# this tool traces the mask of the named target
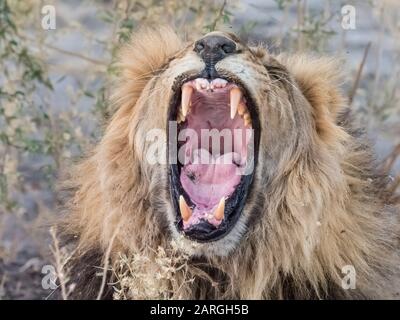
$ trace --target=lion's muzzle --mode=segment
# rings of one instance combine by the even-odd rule
[[[227,56],[236,52],[236,46],[235,42],[231,40],[224,36],[216,35],[209,35],[195,42],[194,50],[204,61],[206,66],[201,77],[209,79],[217,78],[219,76],[215,68],[215,64]]]

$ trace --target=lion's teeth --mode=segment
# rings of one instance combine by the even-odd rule
[[[251,117],[249,112],[245,112],[243,116],[244,124],[247,128],[247,126],[252,124],[252,122]]]
[[[182,109],[182,113],[185,118],[188,113],[189,109],[191,100],[191,96],[193,92],[193,87],[189,85],[184,85],[182,88],[182,97],[181,101]]]
[[[215,79],[211,82],[212,89],[213,88],[223,88],[227,85],[227,81],[223,79],[219,78]]]
[[[219,220],[219,221],[223,220],[224,216],[225,203],[225,199],[223,196],[220,201],[216,210],[215,211],[214,215],[215,219]]]
[[[180,211],[183,221],[185,221],[185,222],[189,220],[192,214],[192,210],[190,208],[187,204],[183,196],[181,194],[179,198],[179,203]]]
[[[210,88],[210,84],[208,80],[204,78],[197,78],[195,81],[196,90],[200,91],[201,90],[209,89]]]
[[[183,117],[183,115],[179,110],[177,118],[177,123],[179,124],[183,122],[185,122],[186,119],[184,115]]]
[[[196,90],[199,91],[202,89],[202,80],[204,80],[199,78],[195,80],[195,82]]]
[[[244,116],[242,115],[246,112],[247,108],[246,105],[242,102],[241,101],[238,107],[238,112],[240,116]]]
[[[235,119],[234,118],[237,112],[240,101],[242,97],[242,93],[240,89],[237,87],[235,87],[231,89],[230,94],[230,101],[231,115],[231,119]]]

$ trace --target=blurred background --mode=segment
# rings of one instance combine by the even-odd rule
[[[140,1],[120,0],[45,0],[0,0],[0,299],[50,299],[53,291],[42,287],[42,266],[52,263],[51,239],[48,227],[57,215],[57,177],[96,143],[101,135],[104,122],[110,115],[107,102],[110,86],[119,71],[114,67],[117,49],[128,40],[131,32],[143,25],[170,24],[185,39],[191,40],[206,32],[217,29],[230,29],[253,44],[262,43],[273,52],[307,52],[317,55],[333,55],[342,60],[346,77],[343,87],[360,124],[365,127],[377,153],[377,157],[382,169],[390,173],[393,189],[399,191],[400,155],[400,2],[396,0],[360,0],[356,1],[324,0],[201,0],[144,0]],[[41,21],[49,11],[41,12],[45,5],[55,6],[56,29],[44,30]],[[355,8],[355,25],[350,28],[342,26],[345,4]]]

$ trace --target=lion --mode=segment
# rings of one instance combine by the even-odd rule
[[[179,251],[187,257],[185,273],[175,272],[166,287],[180,289],[179,297],[186,299],[369,299],[394,297],[399,271],[398,232],[398,210],[390,203],[389,178],[380,171],[363,130],[357,128],[341,88],[342,77],[337,59],[299,54],[272,54],[262,46],[249,46],[232,33],[214,31],[193,42],[183,42],[169,27],[139,29],[121,50],[119,62],[120,76],[110,99],[114,112],[99,143],[83,161],[76,166],[65,183],[71,195],[66,202],[66,214],[59,226],[66,243],[75,247],[75,254],[70,263],[71,282],[75,283],[73,297],[77,299],[113,298],[113,275],[108,269],[99,277],[99,267],[116,265],[121,254],[128,256],[138,254],[154,262],[157,248],[171,249],[171,242],[179,243]],[[214,136],[197,136],[207,130],[228,133],[213,140]],[[210,140],[225,143],[216,153],[210,153]],[[158,137],[160,148],[154,148],[157,137],[149,133],[165,133]],[[236,130],[241,132],[229,142],[230,134]]]

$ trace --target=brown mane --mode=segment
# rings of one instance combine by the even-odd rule
[[[179,298],[380,298],[393,296],[392,285],[399,267],[398,244],[398,218],[391,207],[385,203],[387,178],[379,174],[369,147],[364,138],[353,126],[340,87],[337,63],[331,59],[302,56],[269,56],[264,49],[253,49],[253,54],[262,61],[274,81],[273,91],[281,104],[289,100],[299,107],[311,108],[312,120],[304,116],[300,130],[304,130],[304,139],[295,143],[282,154],[276,166],[274,178],[266,184],[267,168],[258,172],[253,186],[264,198],[253,193],[248,201],[256,204],[257,210],[245,213],[253,216],[248,231],[230,257],[189,257],[185,271],[175,273],[171,288],[179,288]],[[153,261],[157,247],[170,248],[171,237],[165,212],[169,210],[166,169],[162,166],[148,166],[145,160],[144,132],[154,127],[165,128],[165,115],[150,113],[145,107],[149,100],[160,101],[169,97],[168,91],[157,82],[158,75],[170,67],[169,62],[184,52],[185,46],[170,29],[143,29],[134,35],[129,45],[122,50],[120,61],[121,77],[112,99],[115,111],[99,144],[83,162],[76,167],[65,185],[73,191],[73,197],[68,202],[66,219],[60,224],[63,233],[78,246],[77,254],[72,265],[78,284],[74,297],[96,297],[101,282],[91,267],[100,266],[110,257],[112,266],[116,264],[121,253],[130,254],[139,253]],[[353,265],[357,272],[357,290],[343,290],[340,286],[342,266]],[[269,151],[261,145],[263,160]],[[196,282],[185,282],[194,277]]]

